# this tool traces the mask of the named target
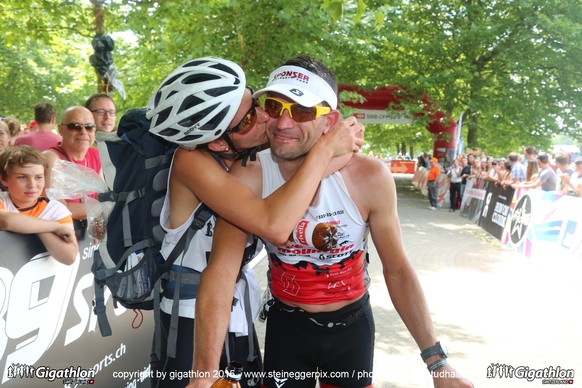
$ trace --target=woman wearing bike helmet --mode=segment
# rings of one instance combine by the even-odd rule
[[[248,231],[276,243],[285,242],[310,202],[324,174],[334,171],[347,162],[352,152],[357,151],[364,141],[357,134],[364,128],[352,117],[345,120],[321,139],[308,155],[299,172],[288,182],[269,197],[262,199],[236,178],[227,173],[234,161],[252,155],[252,150],[266,142],[265,128],[275,122],[254,101],[243,71],[238,65],[230,61],[214,57],[204,57],[187,62],[179,67],[163,81],[149,101],[147,117],[151,120],[150,132],[182,146],[175,152],[168,182],[168,190],[160,217],[161,225],[166,232],[161,252],[166,256],[189,227],[199,205],[203,202],[219,216]],[[175,357],[167,357],[163,348],[161,359],[152,358],[152,369],[183,372],[184,379],[175,379],[153,380],[151,385],[161,387],[185,387],[188,383],[188,374],[192,366],[194,312],[195,298],[179,300],[178,338]],[[228,340],[231,360],[246,361],[244,371],[261,371],[261,360],[253,324],[245,319],[245,308],[240,303],[232,308],[231,321],[239,328],[237,333],[229,333]],[[210,254],[215,218],[211,217],[201,232],[196,233],[184,253],[176,261],[187,271],[202,271]],[[170,325],[172,300],[166,297],[161,300],[162,323],[167,334]],[[258,300],[258,285],[252,271],[244,268],[242,272],[250,290],[255,284],[257,292],[251,293],[250,300]],[[334,161],[335,167],[327,167],[333,157],[345,154],[342,160]],[[252,381],[242,381],[242,386],[254,386]],[[162,337],[162,348],[167,343]]]

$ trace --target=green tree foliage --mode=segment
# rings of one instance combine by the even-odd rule
[[[567,133],[581,140],[581,76],[582,8],[577,0],[552,1],[524,0],[505,1],[451,0],[417,0],[381,5],[369,2],[363,22],[352,30],[351,46],[354,50],[363,49],[362,55],[356,55],[348,67],[353,74],[362,74],[356,68],[367,68],[365,76],[359,79],[360,83],[377,85],[398,84],[426,92],[450,114],[457,118],[464,111],[466,124],[463,131],[469,146],[482,147],[499,154],[529,143],[546,150],[553,133]],[[375,25],[375,33],[369,28]]]
[[[581,51],[582,33],[580,0],[514,0],[507,2],[492,0],[293,0],[106,0],[104,4],[105,32],[115,38],[114,65],[127,93],[126,101],[114,95],[120,110],[145,105],[156,86],[177,65],[191,58],[206,55],[222,56],[240,63],[247,73],[248,83],[255,88],[264,85],[270,71],[286,59],[297,54],[310,54],[322,60],[333,69],[341,84],[355,84],[370,88],[400,84],[410,97],[402,104],[408,111],[419,112],[425,108],[420,99],[427,94],[447,113],[456,118],[464,112],[463,134],[469,146],[482,148],[491,153],[502,154],[527,144],[546,149],[553,134],[566,134],[581,142]],[[95,32],[93,8],[89,0],[12,0],[0,10],[0,84],[11,93],[0,95],[0,115],[30,115],[32,105],[41,100],[54,101],[59,108],[82,103],[86,97],[97,90],[96,76],[87,59],[92,52],[91,40]],[[414,126],[368,125],[366,137],[369,149],[375,153],[394,153],[404,142],[408,149],[430,151],[433,136],[423,129],[426,121],[418,120]]]
[[[66,106],[82,104],[79,99],[91,93],[91,81],[93,74],[87,58],[91,53],[89,28],[91,23],[91,17],[87,10],[90,6],[82,6],[76,2],[55,2],[23,0],[14,0],[3,3],[0,12],[0,84],[5,92],[0,94],[0,115],[18,117],[22,122],[33,118],[33,106],[38,102],[44,101],[54,103],[60,111]]]

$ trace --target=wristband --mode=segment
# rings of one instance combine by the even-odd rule
[[[430,373],[434,372],[439,369],[447,365],[448,365],[448,361],[444,358],[440,359],[439,359],[436,361],[427,366],[427,368]]]
[[[428,358],[437,355],[447,358],[448,354],[444,347],[441,345],[440,341],[434,345],[428,348],[423,350],[420,355],[421,355],[422,360],[426,362]]]

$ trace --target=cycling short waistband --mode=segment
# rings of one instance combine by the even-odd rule
[[[304,318],[312,322],[319,327],[332,328],[340,326],[347,327],[354,323],[365,313],[366,309],[371,308],[368,291],[360,299],[338,310],[330,312],[311,313],[297,307],[293,307],[289,306],[275,298],[274,301],[273,308],[284,313],[297,314],[298,317]]]

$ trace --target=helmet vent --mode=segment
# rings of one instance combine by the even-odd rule
[[[181,66],[182,67],[195,67],[201,64],[203,64],[207,62],[206,60],[203,61],[199,60],[197,61],[191,61]]]
[[[239,88],[232,86],[228,86],[224,87],[220,87],[206,90],[205,93],[213,97],[218,97],[225,94],[235,90]]]
[[[160,90],[166,86],[171,85],[179,78],[183,75],[181,74],[177,74],[171,77],[159,87],[158,86],[158,90]]]
[[[227,114],[229,110],[228,106],[218,113],[210,120],[206,123],[199,129],[202,131],[212,131],[219,127],[220,123],[222,122],[224,118]]]
[[[179,113],[187,110],[200,104],[204,103],[204,100],[192,95],[190,95],[185,98],[184,99],[178,111]]]
[[[181,132],[177,129],[171,128],[167,128],[159,132],[159,135],[164,136],[172,137],[176,135]]]
[[[238,79],[239,75],[232,68],[221,63],[217,63],[209,67],[211,67],[222,71],[223,71],[232,75],[237,79]]]
[[[210,81],[220,79],[221,77],[211,74],[194,74],[188,76],[181,80],[182,85],[183,84],[189,85]]]
[[[172,107],[169,107],[159,112],[155,125],[158,126],[165,122],[171,113],[172,111]]]
[[[192,126],[204,120],[206,116],[211,114],[211,112],[220,104],[218,103],[217,103],[198,112],[178,122],[179,125],[187,128]]]

